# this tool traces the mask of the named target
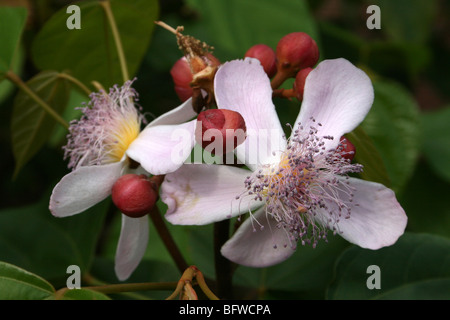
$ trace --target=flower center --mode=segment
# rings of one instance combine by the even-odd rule
[[[309,243],[315,246],[318,239],[326,239],[327,227],[338,233],[338,223],[340,219],[350,217],[353,194],[351,188],[344,180],[348,173],[362,171],[362,165],[352,164],[340,154],[340,146],[334,150],[326,150],[324,140],[333,137],[318,137],[316,129],[312,127],[309,133],[302,130],[296,130],[288,142],[288,146],[281,156],[279,163],[263,166],[246,179],[247,195],[253,196],[254,200],[265,201],[266,205],[266,213],[276,220],[278,227],[286,229],[292,246],[300,239],[302,244]]]
[[[140,132],[141,122],[145,120],[142,115],[135,107],[134,102],[137,98],[137,94],[131,87],[132,81],[127,81],[123,87],[114,86],[107,95],[105,92],[95,93],[91,94],[91,100],[86,107],[80,108],[83,114],[80,120],[71,122],[68,138],[68,144],[64,147],[65,153],[65,158],[69,158],[69,168],[74,169],[83,166],[99,165],[121,161],[130,144],[136,139]]]

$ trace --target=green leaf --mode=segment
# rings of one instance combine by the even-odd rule
[[[419,116],[419,109],[417,104],[409,92],[397,83],[378,80],[373,80],[375,95],[375,99],[371,110],[361,125],[367,134],[372,140],[382,158],[391,182],[391,187],[396,191],[401,191],[413,173],[419,154],[421,143],[421,128]]]
[[[77,215],[64,218],[57,218],[51,215],[48,209],[48,197],[44,197],[42,202],[33,205],[12,209],[5,209],[0,211],[0,260],[7,261],[41,276],[50,281],[55,285],[65,285],[68,276],[67,267],[71,265],[76,265],[80,267],[82,274],[89,271],[94,255],[97,244],[103,225],[104,219],[109,202],[106,201]]]
[[[259,43],[263,43],[275,49],[279,40],[288,33],[302,31],[307,33],[319,43],[317,29],[314,20],[309,11],[306,1],[300,0],[283,0],[279,1],[263,0],[249,0],[245,1],[235,0],[219,1],[197,0],[189,0],[188,4],[200,13],[201,17],[197,24],[202,34],[200,39],[215,47],[219,58],[231,59],[242,58],[247,50],[252,46]]]
[[[450,183],[434,172],[427,161],[421,161],[417,167],[414,174],[408,184],[405,188],[403,194],[399,200],[406,212],[408,217],[408,230],[416,232],[421,232],[437,234],[443,236],[450,236],[450,207],[448,204],[448,196],[450,193]]]
[[[450,239],[424,234],[405,234],[392,246],[373,251],[360,248],[355,246],[345,251],[337,263],[335,280],[329,288],[328,299],[450,299]],[[368,271],[368,267],[376,264],[380,269],[380,289],[368,289],[367,282],[373,271]]]
[[[12,146],[16,164],[14,175],[17,175],[20,170],[40,149],[50,137],[55,124],[55,120],[36,102],[27,94],[23,91],[19,91],[14,101],[11,124]],[[59,73],[54,71],[46,71],[40,73],[27,82],[28,87],[59,114],[61,114],[65,108],[69,97],[69,84],[67,80],[59,77]]]
[[[64,300],[111,300],[110,298],[102,293],[87,289],[80,288],[82,289],[77,289],[67,290],[60,299]]]
[[[432,23],[435,18],[438,11],[437,1],[433,0],[428,1],[416,0],[398,0],[394,1],[388,0],[379,0],[371,3],[380,5],[381,15],[381,28],[391,39],[399,42],[422,43],[426,42],[431,33]]]
[[[316,248],[307,245],[298,247],[297,251],[287,260],[277,265],[267,268],[262,269],[245,267],[241,266],[237,269],[234,281],[235,285],[253,288],[263,296],[257,298],[295,299],[299,298],[306,299],[323,299],[325,296],[325,290],[332,278],[333,274],[333,267],[337,258],[348,245],[348,242],[337,236],[330,236],[327,242],[323,241],[318,244]]]
[[[450,117],[450,107],[446,107],[438,111],[423,113],[421,118],[423,126],[423,142],[422,149],[425,157],[435,172],[443,178],[450,182],[450,129],[449,125]]]
[[[8,263],[0,261],[0,300],[35,300],[51,298],[55,291],[52,285],[45,280],[38,276],[18,267]]]
[[[1,41],[0,52],[0,74],[9,70],[15,62],[17,54],[22,33],[24,29],[27,16],[27,10],[22,7],[12,7],[2,6],[0,9],[0,37]]]
[[[70,70],[71,75],[85,83],[89,83],[94,80],[100,82],[106,89],[114,84],[122,84],[123,80],[116,48],[104,10],[99,1],[81,1],[76,3],[80,7],[81,23],[81,29],[75,29],[71,30],[66,27],[66,21],[70,15],[66,13],[66,7],[59,11],[50,18],[36,36],[32,45],[32,57],[36,65],[43,70],[48,69],[61,71]],[[154,0],[138,0],[134,1],[118,0],[110,0],[111,7],[121,39],[130,77],[135,75],[146,52],[158,14],[158,2]]]
[[[15,54],[15,59],[13,59],[10,70],[11,69],[17,75],[21,74],[25,58],[25,56],[23,48],[21,46],[17,52],[16,56]],[[6,99],[14,92],[15,88],[15,86],[9,81],[1,81],[2,79],[1,73],[0,71],[0,104]]]
[[[363,128],[360,126],[347,135],[346,136],[356,149],[355,158],[355,162],[363,165],[363,172],[360,173],[360,177],[365,180],[376,182],[380,183],[388,187],[391,185],[390,179],[385,168],[383,160],[380,155],[369,136],[365,132]]]

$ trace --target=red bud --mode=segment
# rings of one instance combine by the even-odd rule
[[[220,61],[216,57],[209,53],[201,57],[195,56],[189,59],[189,61],[184,57],[180,58],[173,66],[170,71],[175,87],[175,91],[180,100],[184,102],[188,99],[193,95],[193,89],[191,85],[194,79],[194,75],[199,73],[204,70],[209,66],[211,67],[215,67],[220,65]]]
[[[223,109],[210,109],[200,113],[197,118],[197,126],[195,136],[197,143],[201,144],[203,148],[215,155],[222,155],[235,149],[239,145],[244,142],[246,129],[245,122],[240,113],[234,111]],[[217,137],[220,141],[215,141]]]
[[[339,150],[340,155],[344,158],[351,162],[355,156],[356,150],[355,146],[344,136],[343,135],[340,139]]]
[[[272,78],[275,74],[277,70],[276,61],[276,55],[274,50],[268,46],[264,44],[258,44],[253,46],[245,53],[245,57],[250,57],[255,58],[259,60],[269,78]]]
[[[185,57],[182,57],[174,64],[170,71],[175,87],[176,94],[177,94],[181,101],[185,101],[192,96],[192,89],[189,84],[192,82],[193,78],[189,65]]]
[[[127,174],[120,177],[113,186],[112,191],[112,199],[117,208],[124,214],[130,217],[136,218],[141,217],[149,213],[156,203],[158,196],[156,185],[150,181],[150,179],[145,175]]]
[[[303,100],[304,87],[305,85],[306,78],[313,69],[311,68],[306,68],[301,70],[297,73],[293,86],[293,87],[295,94],[298,100]]]
[[[319,51],[316,42],[307,34],[303,32],[295,32],[286,35],[278,42],[276,50],[277,64],[277,69],[288,69],[292,70],[292,77],[301,69],[312,67],[318,62],[319,56]]]

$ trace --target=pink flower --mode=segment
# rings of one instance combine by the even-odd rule
[[[234,235],[222,248],[222,254],[233,262],[249,266],[262,267],[279,263],[293,254],[298,242],[315,246],[318,240],[326,238],[328,230],[364,248],[375,249],[391,245],[404,233],[407,218],[393,191],[380,184],[351,177],[347,174],[363,169],[360,165],[352,164],[342,156],[341,136],[351,131],[360,124],[370,109],[374,98],[372,83],[366,74],[344,59],[322,61],[308,76],[305,85],[303,102],[289,139],[283,138],[283,131],[272,101],[272,91],[269,78],[255,59],[226,62],[219,70],[215,78],[215,92],[218,106],[239,112],[244,118],[247,128],[247,140],[235,150],[236,156],[251,170],[223,165],[184,165],[179,170],[167,175],[162,187],[161,199],[168,205],[167,220],[174,224],[189,224],[202,225],[247,213],[251,216],[246,219]]]
[[[188,121],[196,116],[190,99],[180,106],[152,121],[141,132],[141,124],[145,119],[135,105],[137,94],[131,87],[132,81],[127,81],[122,88],[116,86],[107,94],[103,92],[92,94],[89,105],[81,109],[83,113],[81,119],[72,122],[69,129],[68,142],[64,148],[65,158],[69,158],[69,168],[74,170],[63,177],[55,187],[51,196],[49,208],[52,214],[57,217],[67,217],[84,211],[108,197],[116,180],[124,174],[135,172],[158,175],[174,171],[181,166],[185,158],[172,156],[172,149],[176,146],[180,149],[180,141],[173,138],[172,133],[177,130],[194,132],[196,120]],[[116,255],[115,267],[118,278],[123,281],[133,272],[142,258],[146,249],[148,240],[148,215],[138,218],[131,218],[122,214],[122,227]],[[181,142],[188,155],[194,144],[194,136],[191,140],[183,139]]]

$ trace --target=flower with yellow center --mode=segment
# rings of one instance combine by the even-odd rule
[[[316,245],[320,239],[326,240],[328,230],[364,248],[375,249],[394,244],[405,230],[407,218],[393,191],[380,184],[355,178],[348,175],[362,171],[362,166],[350,162],[343,154],[344,147],[339,139],[360,124],[370,109],[374,98],[373,88],[368,76],[345,59],[325,60],[309,73],[305,83],[304,96],[300,112],[291,131],[291,136],[286,140],[273,103],[270,80],[257,60],[247,59],[228,62],[219,68],[215,77],[215,95],[218,107],[224,107],[240,113],[245,121],[247,129],[247,140],[235,150],[236,157],[250,169],[221,165],[185,165],[175,172],[167,175],[162,185],[161,198],[169,207],[165,218],[173,224],[206,224],[249,213],[250,217],[245,220],[233,236],[221,249],[223,255],[236,263],[256,267],[268,266],[283,261],[293,254],[298,243]]]
[[[92,93],[89,104],[81,108],[82,116],[79,120],[74,120],[70,124],[67,144],[64,148],[64,158],[69,160],[68,167],[73,170],[62,178],[55,187],[50,199],[50,212],[57,217],[66,217],[82,212],[108,197],[111,193],[112,187],[119,177],[125,174],[136,172],[155,175],[159,175],[174,171],[181,166],[185,158],[172,156],[172,148],[184,143],[187,158],[194,143],[195,118],[196,114],[193,110],[190,98],[180,106],[152,121],[141,132],[141,126],[145,121],[144,116],[136,106],[138,98],[136,91],[131,88],[132,81],[128,81],[122,87],[114,86],[108,93],[104,92]],[[122,228],[116,255],[116,273],[120,281],[128,278],[140,261],[146,249],[148,238],[148,216],[132,218],[122,214]],[[170,134],[178,130],[192,132],[192,139],[177,140]]]

